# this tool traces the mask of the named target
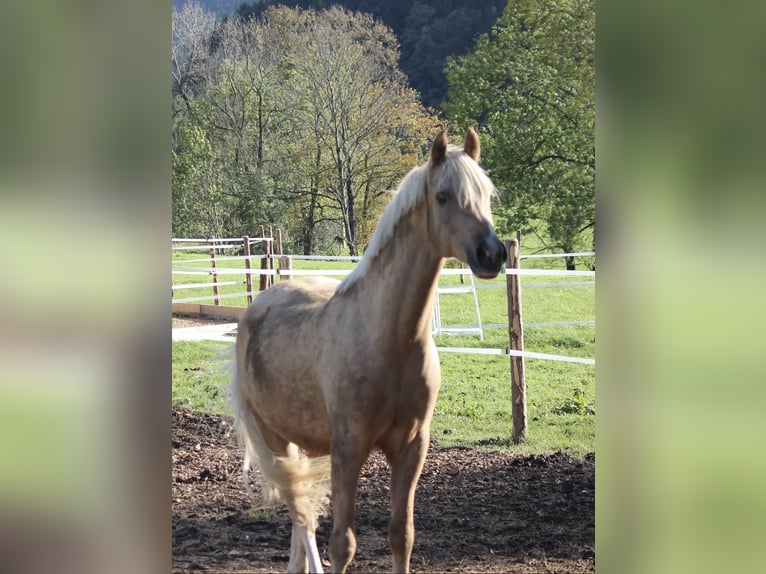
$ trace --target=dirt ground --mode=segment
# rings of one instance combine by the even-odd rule
[[[416,540],[411,563],[413,572],[483,572],[498,573],[591,572],[595,571],[594,454],[580,460],[561,454],[525,456],[487,450],[431,447],[417,489],[415,515]],[[290,520],[285,508],[255,512],[241,482],[242,449],[238,446],[229,418],[174,409],[172,414],[173,572],[285,572],[289,556]],[[389,470],[381,453],[372,453],[360,475],[356,515],[357,551],[349,572],[390,572],[391,562],[387,539],[389,514],[388,495]],[[327,549],[332,521],[325,516],[316,535],[322,558],[329,568]],[[173,326],[190,326],[194,319],[173,318]]]

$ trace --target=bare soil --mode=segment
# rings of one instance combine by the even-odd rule
[[[506,452],[460,448],[431,448],[418,486],[415,513],[416,541],[412,559],[412,572],[593,572],[595,565],[594,542],[594,455],[587,455],[582,461],[562,454],[521,456]],[[172,414],[173,488],[173,572],[283,572],[287,568],[291,527],[287,510],[254,511],[241,482],[242,452],[235,439],[230,420],[221,416],[176,410]],[[392,568],[387,539],[389,469],[381,453],[372,453],[360,476],[356,515],[357,551],[350,572],[385,572]],[[316,535],[323,560],[329,560],[326,553],[331,527],[330,518],[323,519]]]
[[[579,459],[562,454],[523,456],[507,452],[462,448],[431,447],[417,489],[415,515],[416,540],[411,563],[413,572],[574,573],[595,572],[595,454]],[[241,482],[242,450],[236,440],[230,418],[175,409],[172,414],[173,490],[173,572],[180,574],[195,572],[285,572],[288,564],[291,524],[285,507],[267,511],[255,510]],[[356,516],[357,550],[349,572],[387,572],[392,568],[387,538],[389,470],[383,455],[372,452],[360,475]],[[173,316],[172,327],[186,327],[232,321],[199,316]],[[317,533],[317,543],[329,571],[327,548],[332,525],[329,517],[323,518]]]

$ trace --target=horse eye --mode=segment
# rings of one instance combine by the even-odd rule
[[[437,192],[436,195],[436,199],[439,205],[443,206],[447,201],[447,195],[443,192]]]

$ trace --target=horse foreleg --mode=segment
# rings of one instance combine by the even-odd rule
[[[356,493],[359,473],[369,452],[365,447],[348,432],[338,433],[337,428],[333,435],[332,448],[332,471],[331,476],[333,519],[333,528],[329,546],[332,571],[341,573],[345,572],[355,553],[356,547],[356,538],[354,530],[354,517]]]
[[[393,560],[393,572],[409,573],[410,560],[414,539],[414,502],[416,486],[421,473],[428,447],[428,431],[420,433],[403,451],[392,456],[388,456],[392,471],[390,495],[391,501],[391,520],[389,530],[389,539]]]

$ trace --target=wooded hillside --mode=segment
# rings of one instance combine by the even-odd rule
[[[427,106],[438,107],[447,99],[447,82],[444,72],[444,66],[447,58],[463,55],[471,50],[478,35],[489,32],[507,4],[507,0],[418,0],[411,2],[364,0],[342,0],[331,2],[324,0],[268,0],[263,2],[243,3],[235,12],[236,16],[247,18],[261,15],[268,7],[280,4],[291,7],[322,9],[332,5],[339,5],[351,11],[369,13],[391,29],[400,43],[401,56],[399,66],[406,75],[412,88],[420,93],[422,102]]]

